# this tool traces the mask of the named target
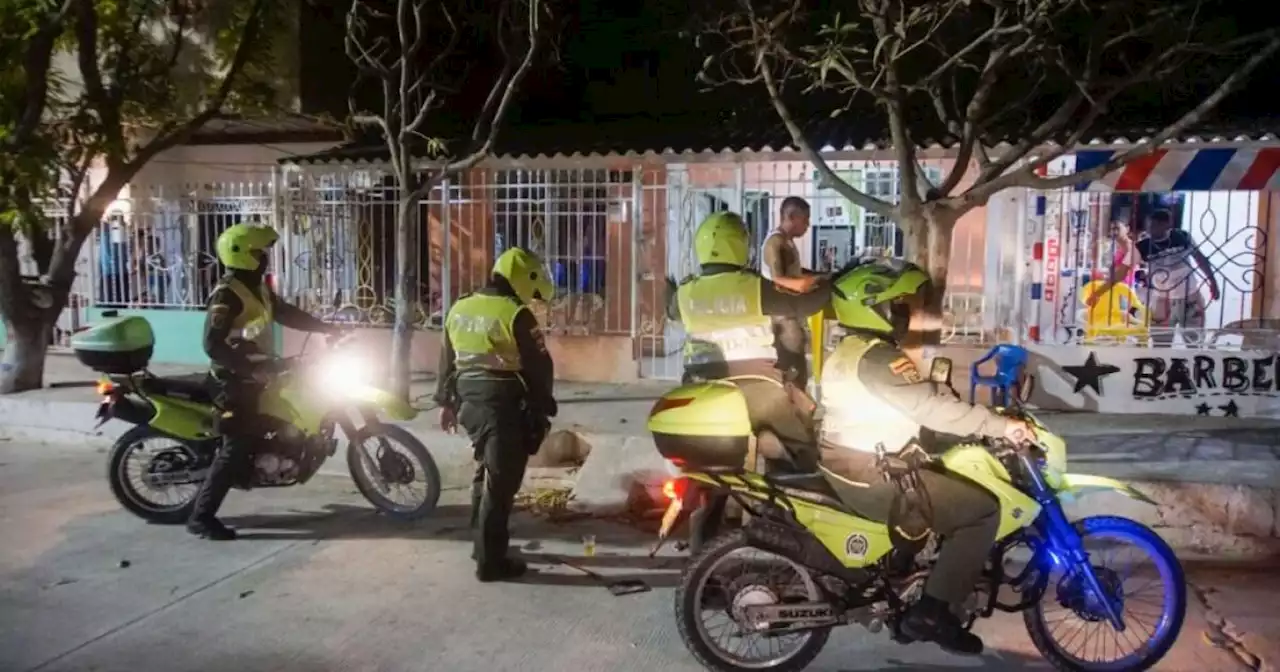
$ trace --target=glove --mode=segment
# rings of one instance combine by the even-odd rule
[[[531,456],[537,454],[543,442],[549,433],[551,424],[547,417],[536,413],[530,413],[526,420],[529,433],[526,449]]]

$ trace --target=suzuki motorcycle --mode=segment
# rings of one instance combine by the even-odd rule
[[[661,453],[683,473],[663,486],[670,501],[654,552],[666,541],[691,504],[710,493],[727,493],[749,513],[748,523],[709,542],[684,570],[675,599],[676,624],[687,648],[708,669],[723,672],[762,670],[794,672],[803,669],[821,652],[834,626],[858,624],[875,633],[887,628],[897,642],[910,642],[898,626],[903,615],[920,596],[937,554],[938,540],[932,535],[916,546],[895,545],[887,525],[864,518],[843,504],[821,473],[762,473],[744,468],[742,456],[753,439],[745,401],[732,383],[719,381],[682,386],[666,394],[653,408],[647,422]],[[1147,526],[1118,516],[1098,516],[1070,521],[1062,502],[1089,492],[1114,491],[1146,503],[1155,503],[1127,484],[1107,478],[1067,473],[1066,443],[1019,405],[999,412],[1027,421],[1034,429],[1034,441],[1020,447],[1001,441],[959,444],[920,468],[947,470],[989,491],[1001,505],[999,533],[982,578],[960,614],[965,628],[1000,611],[1021,614],[1034,646],[1055,669],[1087,672],[1147,670],[1157,663],[1174,645],[1184,621],[1187,600],[1183,569],[1169,546]],[[1153,567],[1140,575],[1113,568],[1106,562],[1116,549],[1138,551]],[[936,358],[930,379],[950,387],[950,359]],[[1161,599],[1139,598],[1133,579],[1164,589]],[[721,629],[707,623],[717,616],[727,624]],[[716,638],[727,630],[727,642]]]
[[[243,473],[237,474],[235,488],[289,487],[307,483],[339,448],[338,428],[347,441],[346,462],[360,493],[381,512],[395,519],[416,520],[433,513],[441,492],[439,469],[424,445],[405,429],[380,419],[411,420],[418,411],[392,393],[373,387],[368,380],[371,368],[350,351],[350,338],[338,337],[320,357],[303,355],[286,359],[284,372],[274,376],[261,395],[261,432]],[[221,414],[204,375],[168,378],[146,372],[154,337],[144,318],[135,316],[117,319],[78,335],[71,345],[82,362],[107,375],[99,382],[98,426],[115,419],[135,425],[116,441],[110,453],[108,477],[113,494],[124,508],[147,521],[163,524],[185,523],[190,516],[196,495],[221,444],[218,424]],[[396,496],[411,491],[402,501]]]

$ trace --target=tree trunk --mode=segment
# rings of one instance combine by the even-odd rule
[[[412,253],[416,248],[414,231],[416,204],[409,202],[402,196],[398,211],[396,234],[396,268],[395,311],[391,353],[392,390],[406,401],[410,399],[411,348],[414,321],[417,311],[417,264]]]
[[[5,318],[6,338],[3,355],[0,359],[0,394],[7,394],[42,388],[43,384],[43,376],[51,329],[49,321],[42,315],[28,315],[13,319]]]
[[[909,333],[902,344],[908,355],[922,368],[926,363],[925,348],[940,345],[943,334],[944,299],[946,294],[953,233],[957,218],[949,212],[936,209],[927,209],[911,222],[904,220],[904,228],[914,232],[915,236],[908,234],[908,258],[928,271],[931,279],[931,289],[920,297],[919,309],[913,312]]]

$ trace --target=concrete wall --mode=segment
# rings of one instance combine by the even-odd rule
[[[633,356],[633,342],[629,336],[615,335],[584,336],[549,334],[546,339],[548,348],[555,363],[557,379],[576,382],[630,382],[638,379],[638,366]],[[380,328],[357,329],[358,336],[353,347],[365,353],[371,367],[381,376],[387,375],[390,368],[391,330]],[[432,374],[437,372],[442,338],[441,331],[432,329],[415,331],[411,346],[410,365],[413,372]],[[292,356],[302,353],[306,335],[292,330],[280,328],[284,356]],[[313,342],[307,345],[309,350],[321,348],[322,344]]]
[[[1031,355],[1028,371],[1036,379],[1031,404],[1043,409],[1124,414],[1200,415],[1214,417],[1280,417],[1280,354],[1266,350],[1190,350],[1174,348],[1047,346],[1026,345]],[[935,354],[953,358],[954,384],[968,401],[970,366],[987,352],[987,347],[941,347]],[[980,403],[992,403],[987,391],[980,388],[977,396]],[[1096,375],[1097,391],[1090,385]],[[982,372],[992,371],[988,363]]]

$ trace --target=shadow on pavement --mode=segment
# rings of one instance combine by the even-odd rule
[[[470,507],[466,505],[441,505],[432,516],[419,521],[401,522],[379,514],[371,508],[330,503],[318,511],[297,511],[222,517],[223,522],[236,528],[244,540],[424,539],[470,542],[472,537],[469,525]],[[600,546],[644,547],[647,551],[654,534],[643,526],[633,526],[614,519],[584,518],[555,521],[519,512],[512,517],[513,536],[543,541],[580,542],[585,535],[593,535]]]
[[[1017,672],[1037,670],[1052,670],[1052,666],[1039,657],[1005,650],[990,650],[981,657],[969,658],[956,658],[955,664],[947,663],[936,664],[904,660],[892,657],[886,659],[874,668],[880,670],[894,669],[924,672],[936,671],[934,672],[969,670],[977,669],[1010,672]],[[869,668],[840,670],[842,672],[861,672]]]

